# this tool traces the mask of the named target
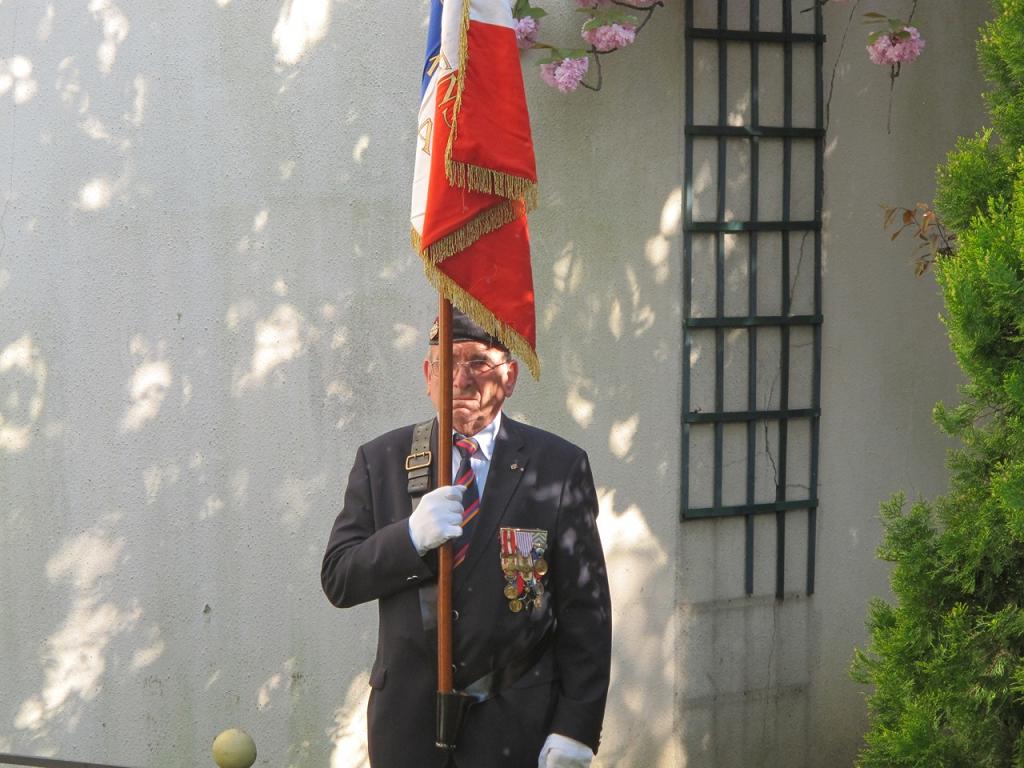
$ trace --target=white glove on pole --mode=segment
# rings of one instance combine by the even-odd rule
[[[553,733],[548,736],[539,755],[538,768],[589,768],[594,757],[594,753],[587,745],[568,737]]]
[[[421,499],[409,519],[409,531],[412,542],[418,554],[422,556],[447,541],[462,535],[462,498],[465,486],[442,486],[424,495]]]

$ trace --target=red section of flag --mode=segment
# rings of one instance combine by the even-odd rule
[[[531,348],[535,350],[536,336],[533,283],[526,216],[521,216],[512,222],[481,237],[468,248],[438,264],[437,268],[474,299],[491,311],[498,321],[506,325],[524,339]],[[463,310],[471,313],[470,307]]]
[[[465,73],[463,98],[458,118],[458,135],[451,154],[451,160],[489,168],[536,182],[535,160],[518,48],[514,31],[507,27],[476,22],[471,22],[468,32],[469,65]]]

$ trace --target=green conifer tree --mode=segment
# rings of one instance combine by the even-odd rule
[[[936,276],[945,299],[945,322],[953,351],[969,382],[962,388],[963,403],[953,408],[937,404],[934,416],[940,427],[963,445],[950,456],[951,485],[947,496],[906,509],[901,495],[881,507],[886,536],[878,556],[894,563],[891,578],[895,604],[876,599],[869,606],[870,645],[854,655],[853,678],[872,686],[868,699],[870,727],[857,765],[868,768],[913,766],[923,768],[1024,768],[1024,436],[1024,0],[993,0],[994,18],[981,31],[978,57],[991,89],[985,94],[992,128],[960,141],[938,173],[936,208],[957,239],[957,252],[936,262]]]

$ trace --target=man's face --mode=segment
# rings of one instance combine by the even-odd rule
[[[452,419],[455,430],[466,435],[474,435],[492,422],[500,410],[505,399],[511,395],[515,386],[518,371],[517,362],[508,358],[505,352],[476,341],[465,341],[453,343],[453,415]],[[428,393],[436,409],[440,412],[440,379],[437,368],[438,350],[436,346],[431,346],[423,366],[423,371]],[[474,374],[472,369],[490,369]]]

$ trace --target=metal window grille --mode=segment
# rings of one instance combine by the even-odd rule
[[[786,591],[786,524],[802,516],[806,524],[806,594],[814,592],[820,410],[821,310],[821,213],[824,142],[822,12],[817,0],[803,0],[807,7],[795,8],[789,0],[687,0],[685,15],[685,104],[684,321],[681,520],[740,516],[745,517],[745,594],[754,594],[755,517],[775,515],[775,596],[781,600]]]

